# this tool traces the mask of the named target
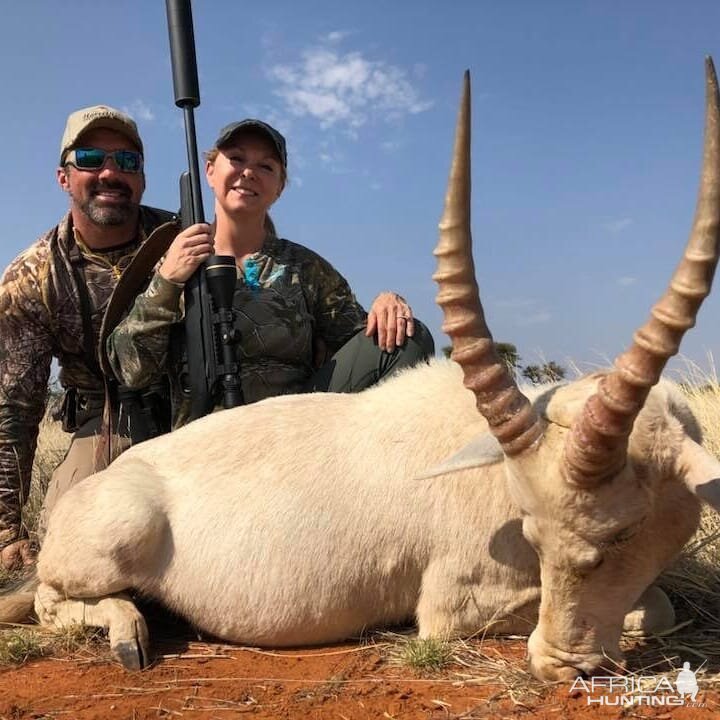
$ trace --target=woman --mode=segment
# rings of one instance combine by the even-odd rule
[[[234,296],[235,324],[240,334],[240,361],[243,396],[246,404],[279,394],[313,391],[351,392],[360,391],[399,368],[409,366],[432,355],[435,349],[429,331],[415,319],[407,302],[395,292],[380,292],[367,313],[356,300],[347,282],[327,261],[309,249],[276,236],[267,211],[282,194],[287,178],[287,155],[284,137],[270,125],[256,119],[247,119],[225,126],[206,158],[206,178],[215,195],[215,222],[194,224],[177,235],[146,290],[136,300],[130,312],[109,337],[107,349],[111,365],[121,383],[131,388],[147,387],[168,371],[173,387],[175,428],[187,419],[187,403],[181,402],[179,352],[169,353],[172,329],[181,327],[183,286],[200,264],[213,254],[235,256],[239,278]]]

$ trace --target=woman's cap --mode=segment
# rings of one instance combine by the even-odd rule
[[[287,169],[287,155],[285,139],[281,133],[268,124],[260,120],[250,118],[234,122],[224,127],[220,132],[214,146],[219,149],[226,145],[240,130],[256,130],[269,137],[276,149],[283,166]]]

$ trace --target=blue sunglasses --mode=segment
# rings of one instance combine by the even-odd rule
[[[65,161],[78,169],[83,170],[97,171],[103,168],[108,157],[112,157],[118,169],[126,173],[140,173],[143,169],[143,156],[139,151],[125,150],[106,151],[99,148],[77,148],[69,152]]]

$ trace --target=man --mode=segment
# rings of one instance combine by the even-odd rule
[[[70,209],[63,219],[10,264],[0,281],[0,489],[0,564],[5,570],[33,562],[33,550],[21,522],[21,509],[28,495],[39,424],[46,407],[47,387],[52,357],[58,358],[61,383],[64,389],[63,428],[74,433],[68,454],[52,476],[42,514],[47,515],[58,497],[71,485],[103,467],[102,460],[95,458],[96,437],[101,429],[105,387],[96,352],[103,314],[119,276],[147,236],[158,226],[175,218],[171,213],[139,205],[145,186],[142,142],[135,123],[128,115],[105,105],[78,110],[69,116],[61,143],[57,181],[69,197]]]

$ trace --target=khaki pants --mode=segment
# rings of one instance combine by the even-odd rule
[[[46,532],[48,519],[52,510],[61,496],[77,483],[108,466],[104,458],[106,454],[97,452],[100,439],[102,420],[101,415],[89,420],[74,433],[68,450],[63,460],[54,471],[48,486],[40,513],[38,528],[38,536],[41,542]],[[115,457],[130,446],[130,439],[116,436],[114,440]],[[104,460],[98,460],[97,455],[102,455]]]

